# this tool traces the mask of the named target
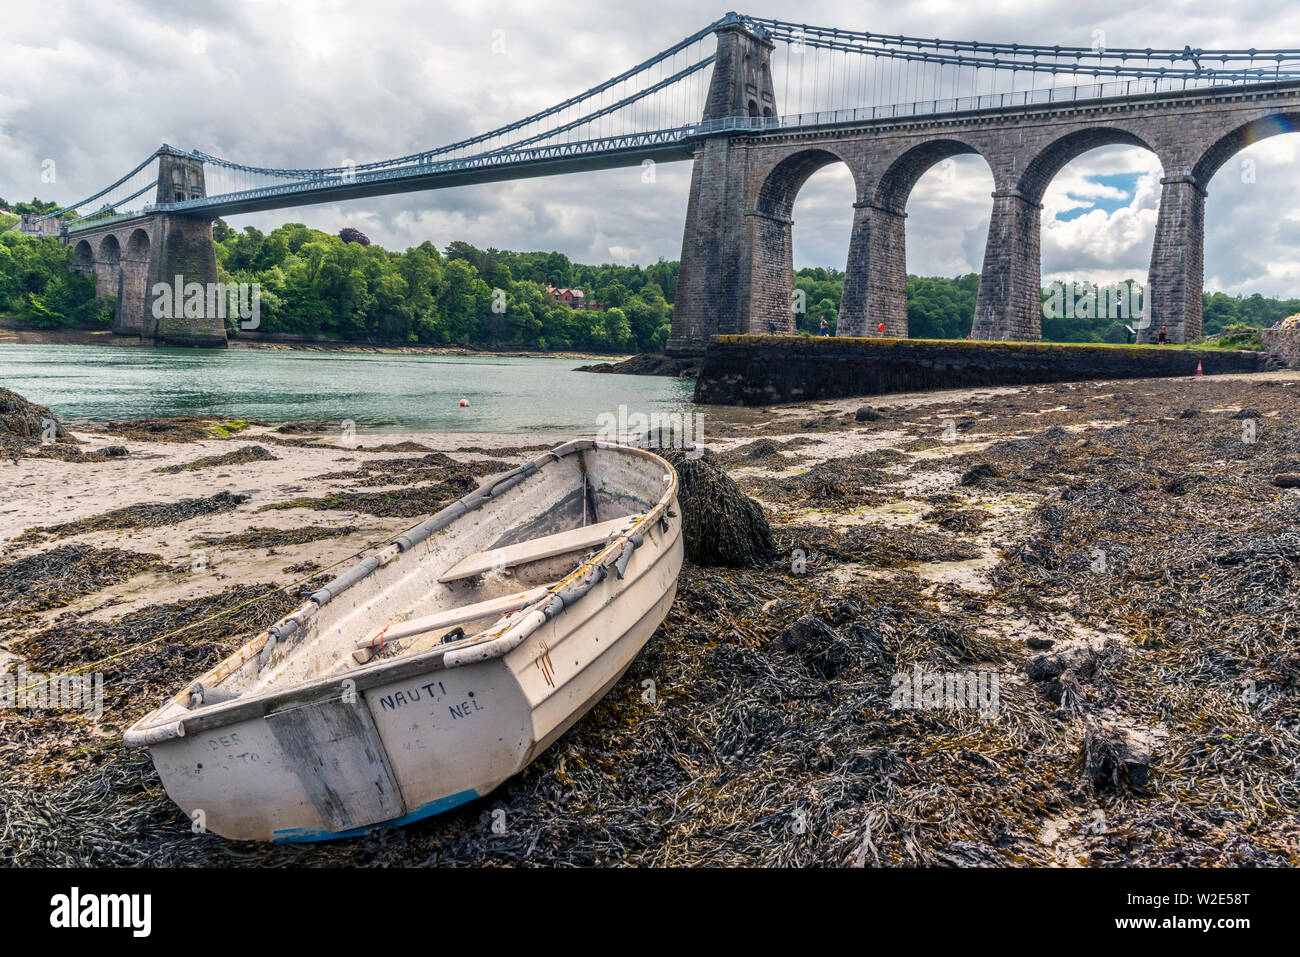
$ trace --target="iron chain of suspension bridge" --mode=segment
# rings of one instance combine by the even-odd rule
[[[198,150],[187,152],[164,146],[112,185],[42,218],[66,217],[69,211],[93,210],[64,223],[73,230],[155,211],[215,216],[379,194],[562,172],[688,159],[697,138],[732,131],[755,133],[979,111],[1217,87],[1246,87],[1300,81],[1300,50],[1240,50],[1107,48],[1099,36],[1091,47],[941,40],[820,27],[731,13],[626,71],[576,96],[498,128],[430,150],[368,163],[312,168],[273,168],[240,163]],[[771,84],[781,99],[780,112],[753,104],[742,114],[708,116],[709,70],[717,58],[710,41],[715,31],[738,24],[772,45]],[[158,159],[166,154],[202,161],[206,181],[201,188],[173,192],[183,198],[130,211],[123,208],[159,183]]]

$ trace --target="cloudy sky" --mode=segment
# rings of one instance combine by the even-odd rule
[[[8,5],[0,33],[0,198],[76,200],[115,180],[164,141],[270,167],[340,165],[414,152],[487,130],[564,99],[649,57],[726,12],[691,0],[530,2],[515,0],[215,0],[183,4],[165,0],[42,1]],[[679,256],[690,166],[661,163],[651,184],[634,168],[362,200],[237,217],[231,223],[268,229],[295,220],[332,232],[350,224],[389,248],[460,239],[484,247],[563,251],[581,262],[646,262]],[[1107,0],[1092,2],[816,2],[787,4],[751,0],[745,13],[886,33],[1086,46],[1100,28],[1109,47],[1300,47],[1300,6],[1246,0],[1233,4]],[[1085,154],[1060,173],[1044,198],[1043,277],[1105,281],[1146,275],[1162,172],[1152,156],[1137,148],[1110,147]],[[1300,294],[1300,134],[1264,140],[1225,166],[1211,185],[1207,213],[1206,285],[1232,293]],[[964,156],[922,178],[908,204],[908,272],[954,276],[980,269],[993,181],[982,159]],[[827,168],[808,181],[795,207],[795,265],[845,266],[853,190],[846,169]],[[1253,160],[1255,182],[1244,182],[1239,163]]]

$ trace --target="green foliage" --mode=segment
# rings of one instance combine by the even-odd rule
[[[662,260],[648,267],[576,264],[559,252],[513,252],[452,241],[442,253],[428,241],[397,254],[289,222],[266,235],[252,226],[236,231],[219,219],[212,226],[221,281],[260,284],[260,331],[370,342],[620,353],[663,351],[669,335],[680,264]],[[114,300],[94,298],[94,281],[68,270],[72,250],[51,237],[25,237],[12,230],[0,234],[0,314],[45,326],[109,326]],[[953,278],[907,276],[907,306],[910,334],[918,338],[965,338],[972,325],[980,277],[974,273]],[[1300,299],[1280,300],[1213,293],[1205,296],[1205,334],[1233,347],[1258,348],[1256,331],[1300,310]],[[816,335],[822,318],[835,331],[845,276],[842,271],[820,268],[799,269],[793,278],[797,301],[803,301],[797,331]],[[1047,341],[1123,343],[1127,319],[1086,310],[1072,316],[1044,317],[1043,332]],[[576,310],[551,298],[546,286],[580,288],[600,308]],[[48,212],[57,206],[37,200],[15,205],[15,211]],[[239,318],[227,319],[230,332],[238,330]]]
[[[1262,351],[1264,348],[1259,327],[1241,324],[1231,324],[1222,328],[1217,338],[1207,337],[1207,344],[1221,348]]]
[[[213,226],[222,281],[261,284],[261,332],[330,337],[356,341],[550,350],[573,349],[615,353],[662,350],[668,338],[672,308],[666,290],[676,290],[677,264],[661,261],[650,268],[576,265],[561,253],[516,253],[452,242],[443,255],[428,241],[401,253],[355,243],[296,224],[287,224],[265,235],[251,226],[239,233],[220,221]],[[546,286],[582,288],[588,300],[605,308],[576,310],[553,299]]]
[[[1203,331],[1207,337],[1223,335],[1231,326],[1246,326],[1258,329],[1266,328],[1288,316],[1300,313],[1300,298],[1281,300],[1266,298],[1259,294],[1233,297],[1221,292],[1204,294]]]
[[[53,237],[27,237],[11,231],[0,234],[0,315],[16,318],[44,328],[64,326],[88,326],[106,328],[111,324],[115,298],[95,299],[95,280],[68,271],[72,250]]]
[[[42,201],[34,197],[30,202],[18,202],[11,207],[14,213],[21,215],[26,214],[35,214],[39,215],[53,212],[61,207],[56,202]],[[7,205],[1,200],[0,205]]]
[[[979,283],[979,276],[973,273],[954,278],[907,276],[907,306],[910,336],[916,338],[960,339],[968,336],[972,328]]]

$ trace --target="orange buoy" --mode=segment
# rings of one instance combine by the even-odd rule
[[[469,403],[467,399],[463,398],[459,400],[459,406],[463,408],[468,407]]]

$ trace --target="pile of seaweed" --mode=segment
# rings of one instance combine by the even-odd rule
[[[227,420],[211,416],[175,416],[162,418],[145,418],[108,422],[96,422],[93,427],[94,431],[138,441],[182,444],[218,438],[228,438],[251,426],[266,424],[252,420]]]
[[[515,467],[511,463],[495,459],[460,462],[441,452],[431,452],[422,456],[365,461],[358,469],[321,474],[315,478],[326,480],[351,480],[355,487],[380,487],[406,485],[427,481],[442,482],[467,476],[480,477],[502,473]]]
[[[805,436],[778,441],[767,438],[762,438],[739,445],[716,454],[717,463],[725,468],[733,468],[745,466],[760,466],[764,468],[777,470],[792,468],[798,464],[798,460],[783,453],[812,444],[816,441]]]
[[[85,518],[49,526],[39,526],[28,529],[14,541],[29,542],[63,538],[92,532],[170,526],[196,517],[229,511],[248,500],[249,496],[222,491],[211,496],[188,499],[167,503],[148,503],[129,506]]]
[[[980,557],[984,553],[977,544],[940,532],[935,532],[912,525],[894,526],[879,524],[851,525],[833,529],[822,526],[789,524],[776,527],[774,535],[782,562],[788,562],[796,550],[804,556],[807,564],[815,568],[830,562],[859,564],[875,568],[895,568],[912,565],[964,561]]]
[[[46,433],[48,423],[54,423],[54,439],[59,440],[71,440],[49,408],[31,402],[12,390],[0,387],[0,434],[24,440],[39,442]]]
[[[110,456],[103,453],[85,454],[77,446],[77,439],[64,428],[48,407],[31,402],[12,390],[0,388],[0,455],[16,462],[20,457],[37,458],[50,458],[69,461],[105,461]]]
[[[248,445],[231,452],[219,455],[201,457],[190,462],[155,468],[154,472],[169,474],[215,467],[238,465],[264,461],[276,461],[277,457],[260,445]]]
[[[296,525],[289,528],[281,528],[254,526],[230,534],[217,536],[196,536],[195,542],[203,546],[232,547],[247,549],[264,548],[268,549],[305,544],[326,539],[351,535],[359,531],[359,526],[350,524],[336,526],[318,525]]]
[[[462,446],[455,450],[460,453],[468,453],[492,456],[509,455],[517,456],[545,451],[554,448],[553,444],[543,443],[523,446],[488,448],[477,446]]]
[[[69,544],[0,564],[0,617],[8,617],[65,606],[80,598],[121,582],[143,572],[166,568],[159,555],[127,551],[115,548],[95,548],[78,544]]]
[[[235,586],[219,593],[150,606],[109,621],[87,619],[58,622],[40,633],[22,638],[10,649],[21,656],[29,672],[50,676],[79,671],[102,676],[104,715],[97,723],[80,711],[8,709],[0,711],[0,761],[9,769],[0,802],[13,840],[15,791],[57,786],[101,767],[110,772],[123,757],[120,736],[127,726],[177,692],[184,683],[216,664],[257,632],[293,609],[302,599],[269,586]]]
[[[750,476],[741,477],[737,482],[745,492],[766,502],[784,507],[797,506],[808,508],[837,509],[877,505],[899,498],[898,490],[888,488],[899,480],[899,476],[889,474],[878,468],[864,468],[845,459],[831,459],[814,465],[798,474],[774,478]]]
[[[717,463],[712,453],[706,451],[698,455],[680,450],[665,450],[659,453],[673,465],[679,478],[678,500],[683,518],[683,534],[687,559],[698,563],[731,567],[750,567],[767,562],[774,554],[770,530],[761,507],[745,495]]]

